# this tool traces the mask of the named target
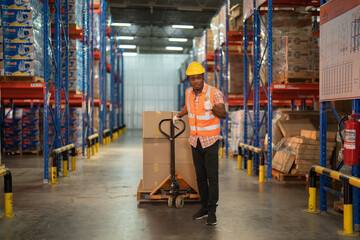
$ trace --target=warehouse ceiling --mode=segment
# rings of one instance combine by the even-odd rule
[[[137,51],[141,53],[188,53],[192,46],[192,42],[193,38],[201,35],[204,29],[208,27],[212,18],[224,1],[214,0],[123,0],[111,0],[109,4],[112,16],[113,23],[131,23],[131,27],[115,27],[115,32],[121,36],[134,36],[135,40],[121,40],[121,44],[129,44],[137,46]],[[175,29],[171,27],[173,25],[193,25],[195,29]],[[176,46],[183,47],[184,51],[166,51],[165,46]],[[168,38],[186,38],[188,42],[170,42]],[[133,50],[125,50],[128,51],[135,51]]]

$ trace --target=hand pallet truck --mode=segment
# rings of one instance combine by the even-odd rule
[[[167,199],[168,205],[170,207],[183,208],[185,200],[190,200],[195,201],[200,199],[200,197],[197,189],[191,186],[180,174],[175,171],[175,139],[182,134],[185,130],[186,126],[184,120],[179,120],[183,125],[183,129],[179,133],[175,135],[175,128],[179,130],[174,124],[172,119],[163,119],[159,124],[159,129],[161,133],[167,137],[170,141],[171,146],[170,167],[170,175],[157,187],[149,194],[149,200],[163,200]],[[165,122],[170,122],[170,136],[162,130],[161,125]]]

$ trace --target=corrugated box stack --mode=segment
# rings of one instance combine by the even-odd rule
[[[4,145],[5,152],[21,152],[22,150],[22,113],[21,109],[15,109],[13,110],[9,108],[8,107],[5,111],[4,128],[5,128],[4,135],[4,139],[5,147]]]
[[[42,146],[40,136],[40,108],[26,108],[22,109],[22,151],[39,152],[42,148]]]
[[[318,40],[312,36],[312,15],[309,13],[298,13],[280,13],[273,16],[273,83],[312,83],[316,82],[319,76],[319,51]],[[261,34],[265,41],[263,41],[261,46],[262,52],[266,47],[266,31],[263,26],[261,29]],[[267,80],[267,63],[265,63],[260,73],[263,81]],[[267,62],[267,58],[263,60]]]
[[[273,122],[273,146],[274,152],[272,165],[273,169],[273,175],[278,177],[278,173],[289,175],[303,176],[309,174],[309,171],[312,165],[320,163],[319,152],[320,154],[319,116],[317,111],[282,111],[278,113],[274,113],[275,115]],[[327,143],[327,165],[331,167],[332,163],[331,161],[336,145],[336,119],[329,114],[328,122]]]
[[[44,53],[43,49],[44,31],[43,4],[40,0],[23,1],[21,4],[14,0],[1,2],[1,20],[2,27],[0,27],[1,52],[0,57],[5,60],[0,60],[0,74],[7,76],[34,76],[43,77],[44,69]]]
[[[170,140],[159,131],[159,124],[162,119],[172,119],[176,113],[170,112],[148,111],[143,113],[143,177],[142,181],[143,185],[141,189],[150,191],[160,185],[170,174]],[[176,164],[175,169],[192,187],[197,188],[195,171],[192,158],[191,147],[188,141],[190,132],[187,118],[183,116],[183,119],[186,123],[186,131],[175,139],[175,162]],[[162,125],[162,130],[167,133],[170,133],[170,122],[164,122]],[[176,130],[175,134],[177,134],[179,130]],[[181,126],[181,122],[177,124]]]

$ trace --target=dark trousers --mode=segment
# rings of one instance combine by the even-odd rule
[[[196,172],[197,182],[201,200],[202,208],[214,213],[216,212],[216,208],[219,197],[219,193],[218,168],[218,153],[219,143],[218,141],[212,145],[208,147],[203,149],[199,140],[198,140],[196,148],[192,147],[193,160]]]

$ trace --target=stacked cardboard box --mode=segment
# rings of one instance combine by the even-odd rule
[[[99,87],[100,81],[100,62],[98,61],[94,61],[93,71],[94,75],[94,99],[99,99],[100,97],[100,85]]]
[[[69,90],[73,92],[78,91],[83,92],[83,62],[82,47],[82,43],[77,39],[70,39],[69,44],[69,69],[68,67],[69,74],[68,76],[69,80]],[[66,67],[65,62],[63,62],[62,69],[62,74],[64,80],[65,78],[65,71]],[[65,53],[65,46],[63,46],[62,51],[62,56],[64,59]],[[86,89],[86,84],[85,87]]]
[[[41,149],[40,134],[40,121],[39,108],[25,108],[23,109],[22,110],[22,150],[25,151],[40,151]]]
[[[159,124],[162,119],[172,119],[176,113],[168,112],[149,111],[143,113],[143,190],[152,190],[161,184],[170,174],[170,140],[159,131]],[[191,151],[191,147],[188,141],[190,134],[187,117],[182,118],[186,123],[186,131],[175,139],[175,162],[176,164],[175,169],[192,187],[196,188],[196,180]],[[164,132],[170,133],[170,122],[164,122],[161,127]],[[176,130],[175,134],[177,134],[179,130]],[[181,122],[177,124],[181,126]]]
[[[16,108],[18,109],[5,109],[4,130],[5,128],[4,134],[5,148],[4,146],[5,151],[18,152],[22,151],[22,112],[20,108]]]
[[[36,76],[43,77],[44,52],[43,49],[44,30],[43,17],[43,3],[38,0],[31,0],[18,5],[16,1],[2,1],[1,6],[1,16],[2,20],[1,35],[1,52],[0,57],[4,59],[0,64],[0,71],[2,75],[11,76]]]
[[[308,175],[312,166],[320,163],[320,159],[319,155],[320,151],[319,131],[301,130],[301,136],[298,136],[290,138],[284,138],[282,143],[278,147],[277,145],[277,150],[274,156],[272,165],[273,169],[286,174],[290,173],[296,175]],[[336,132],[327,132],[328,139],[327,140],[327,166],[330,166],[330,160],[334,149],[336,145],[335,138]]]

